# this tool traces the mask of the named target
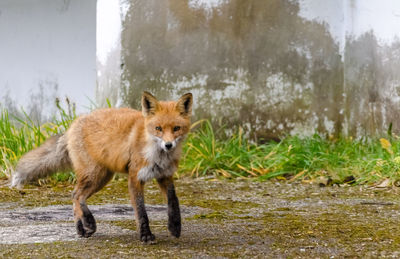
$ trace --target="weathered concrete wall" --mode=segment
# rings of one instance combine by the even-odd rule
[[[47,115],[55,109],[54,100],[56,96],[63,98],[67,95],[77,104],[80,111],[87,110],[83,107],[90,104],[89,97],[93,100],[96,82],[96,0],[0,0],[0,103],[11,109],[23,107],[31,115],[39,120],[44,119],[41,115]]]
[[[211,118],[216,125],[241,126],[249,136],[258,140],[275,138],[285,134],[311,134],[317,132],[337,135],[342,133],[352,135],[377,134],[386,130],[392,121],[394,132],[399,131],[400,123],[395,120],[399,111],[399,78],[398,74],[400,41],[380,42],[379,31],[372,31],[381,21],[364,19],[371,10],[367,9],[377,4],[372,1],[349,0],[345,1],[330,0],[324,2],[312,0],[293,1],[287,0],[228,0],[224,1],[150,0],[129,0],[129,8],[123,18],[121,38],[121,58],[122,78],[118,97],[124,103],[138,108],[142,90],[149,90],[161,98],[176,98],[181,94],[190,91],[194,93],[195,99],[194,111],[196,118]],[[400,12],[400,6],[391,1],[380,4],[389,8],[380,10],[381,18],[388,20],[396,15],[396,10]],[[391,36],[396,35],[398,27],[393,26]]]
[[[317,130],[337,133],[341,131],[343,117],[340,111],[343,87],[343,67],[338,45],[323,24],[307,20],[299,16],[299,5],[292,1],[272,0],[238,1],[226,1],[211,9],[189,4],[183,1],[132,1],[131,8],[125,21],[122,39],[126,89],[122,97],[126,103],[137,106],[141,91],[147,89],[164,98],[173,98],[187,91],[193,92],[196,99],[194,111],[197,118],[207,117],[226,125],[241,125],[252,137],[263,138],[272,138],[284,133],[300,133]]]

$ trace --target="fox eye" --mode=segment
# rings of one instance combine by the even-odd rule
[[[178,131],[182,128],[179,126],[175,126],[173,129],[174,132]]]
[[[162,128],[159,126],[158,125],[155,129],[158,131],[162,131]]]

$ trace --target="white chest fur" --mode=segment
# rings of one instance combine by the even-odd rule
[[[158,179],[160,178],[172,176],[177,169],[174,162],[176,154],[176,149],[169,152],[166,152],[155,143],[151,145],[148,145],[145,149],[143,154],[149,164],[138,171],[138,180],[145,181],[150,180],[154,178]]]

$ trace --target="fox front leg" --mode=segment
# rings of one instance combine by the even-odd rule
[[[130,175],[128,185],[129,183],[129,191],[131,199],[132,205],[134,207],[136,219],[137,228],[139,232],[140,240],[146,243],[150,241],[155,241],[155,236],[151,233],[149,225],[149,221],[145,207],[144,200],[144,182],[137,179],[136,175]]]
[[[173,177],[167,177],[165,178],[157,179],[159,185],[161,190],[166,197],[168,202],[168,229],[172,235],[176,237],[180,237],[181,231],[181,218],[178,198],[177,198],[173,181]]]

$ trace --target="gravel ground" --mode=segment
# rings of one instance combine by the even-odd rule
[[[247,258],[333,258],[400,257],[400,204],[398,188],[378,188],[363,186],[344,186],[320,187],[314,184],[292,183],[275,181],[261,182],[246,180],[193,179],[187,178],[177,180],[177,191],[182,207],[183,225],[182,236],[178,239],[169,235],[166,225],[167,219],[166,206],[155,183],[148,184],[146,191],[146,202],[152,230],[156,237],[156,242],[148,246],[139,242],[127,192],[127,183],[125,177],[111,182],[107,187],[89,200],[89,206],[98,223],[98,231],[88,239],[76,237],[72,215],[72,208],[70,198],[73,185],[61,184],[54,186],[27,186],[23,191],[11,190],[4,186],[0,188],[0,257],[11,258],[111,258],[153,257],[196,258]]]

